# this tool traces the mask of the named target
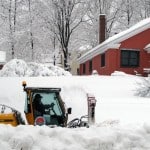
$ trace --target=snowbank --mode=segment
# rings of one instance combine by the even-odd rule
[[[18,59],[14,59],[5,64],[3,68],[0,72],[0,76],[3,77],[23,77],[28,76],[28,77],[45,76],[67,76],[71,75],[70,73],[59,67],[55,66],[51,64],[47,65],[48,64],[42,64],[31,62],[30,63],[26,63],[25,61]]]
[[[74,129],[58,128],[50,128],[45,126],[41,127],[35,126],[37,127],[29,126],[19,126],[15,128],[10,126],[8,126],[0,125],[0,141],[1,145],[0,149],[3,150],[149,150],[150,148],[150,124],[143,124],[145,125],[133,126],[122,126],[118,125],[112,126],[108,125],[106,126],[100,125],[102,126],[93,126],[89,128],[78,128]]]
[[[90,76],[61,76],[41,77],[41,73],[46,72],[46,68],[41,69],[41,66],[31,63],[30,65],[19,61],[19,63],[11,63],[13,64],[8,70],[8,74],[6,72],[6,76],[12,71],[12,76],[18,74],[21,76],[35,74],[40,76],[38,77],[0,77],[0,103],[14,107],[24,115],[24,104],[25,94],[21,85],[23,80],[26,80],[28,86],[43,87],[59,87],[62,89],[61,94],[62,98],[68,107],[72,107],[72,113],[69,117],[69,120],[87,114],[87,93],[93,93],[97,101],[96,106],[96,124],[88,128],[81,128],[71,129],[56,127],[58,128],[50,128],[46,126],[38,127],[40,126],[32,126],[28,125],[24,126],[13,127],[9,125],[0,125],[0,150],[71,150],[69,149],[76,150],[150,150],[150,144],[149,142],[150,138],[150,101],[148,97],[140,97],[134,94],[137,87],[137,83],[143,83],[143,79],[148,79],[143,77],[133,76],[118,72],[115,72],[115,75],[109,76],[92,75]],[[53,66],[48,67],[53,71]],[[30,73],[27,72],[28,68],[30,68]]]
[[[115,71],[110,75],[113,76],[129,76],[129,74],[124,73],[126,72],[119,71]]]

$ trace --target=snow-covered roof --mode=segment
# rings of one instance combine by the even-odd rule
[[[106,40],[102,43],[98,45],[86,53],[78,59],[79,63],[83,63],[88,60],[99,54],[103,53],[107,50],[111,48],[119,48],[120,44],[120,42],[121,42],[129,38],[150,28],[150,18],[146,18],[148,19],[145,19],[141,21],[135,25],[128,29],[113,36]]]

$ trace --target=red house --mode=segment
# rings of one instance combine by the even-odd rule
[[[142,75],[143,76],[147,76],[150,71],[150,18],[147,18],[139,23],[124,31],[111,37],[100,44],[86,53],[78,59],[80,64],[80,66],[79,71],[80,75],[89,75],[91,74],[93,70],[97,70],[97,72],[101,75],[110,75],[115,71],[121,71],[126,73],[135,75],[137,73]]]

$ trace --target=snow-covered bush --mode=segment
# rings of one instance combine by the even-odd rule
[[[30,70],[30,76],[56,76],[56,74],[46,66],[45,65],[32,62],[27,64],[29,65],[28,66]]]
[[[146,79],[142,79],[141,82],[137,82],[137,87],[135,95],[143,97],[150,97],[150,78],[144,78]]]
[[[14,59],[5,64],[3,68],[0,72],[0,76],[5,77],[11,76],[12,77],[22,77],[26,76],[30,77],[43,76],[66,76],[71,75],[70,73],[61,68],[57,66],[55,66],[51,64],[47,65],[48,64],[41,64],[33,62],[26,63],[26,62],[20,59]]]
[[[20,77],[27,76],[27,74],[26,74],[28,71],[28,67],[26,63],[27,62],[22,61],[24,60],[16,59],[14,59],[5,64],[3,68],[0,72],[0,76],[13,76]]]
[[[93,70],[92,73],[92,75],[99,75],[97,71],[98,70]]]
[[[64,76],[62,75],[67,76],[71,75],[70,72],[66,71],[62,68],[57,66],[55,66],[51,64],[47,64],[46,66],[51,70],[58,76]]]

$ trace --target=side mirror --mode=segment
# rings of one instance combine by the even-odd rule
[[[68,114],[71,114],[72,110],[72,108],[68,108],[67,111]]]

